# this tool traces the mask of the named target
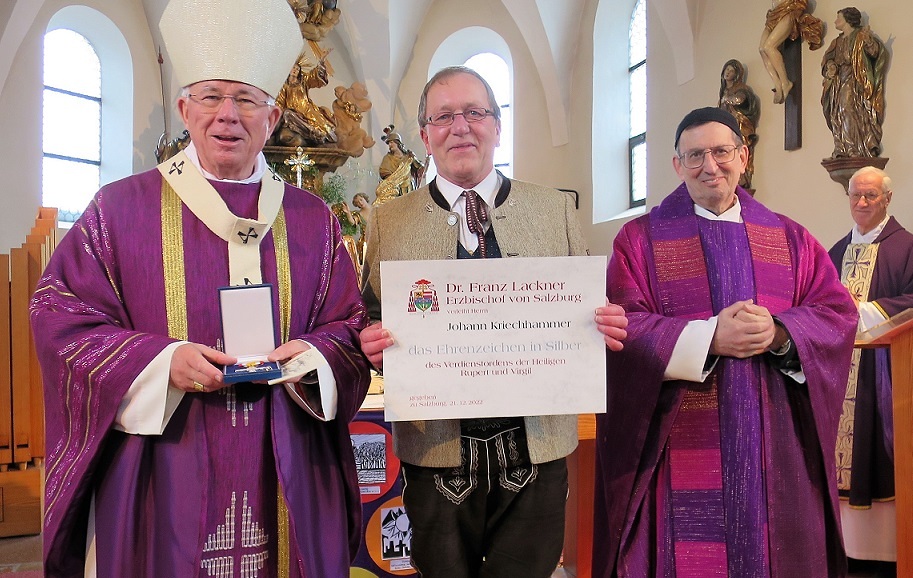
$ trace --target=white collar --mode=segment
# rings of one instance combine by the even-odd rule
[[[859,230],[858,225],[853,226],[851,242],[853,244],[869,244],[875,241],[882,232],[887,223],[891,215],[887,215],[874,229],[863,235]]]
[[[694,203],[694,211],[697,216],[710,220],[722,221],[739,223],[743,222],[741,216],[741,206],[738,197],[736,197],[734,205],[722,213],[717,215],[706,209]]]
[[[223,179],[218,178],[201,167],[198,154],[194,144],[192,141],[184,150],[191,162],[195,165],[205,178],[222,182],[229,182],[245,184],[260,182],[267,169],[267,164],[264,156],[261,151],[257,157],[257,162],[254,170],[251,176],[241,180]]]
[[[472,188],[485,202],[490,207],[494,207],[494,202],[500,187],[500,180],[496,170],[492,168],[491,172],[480,182]],[[449,181],[438,174],[436,177],[436,184],[438,189],[447,201],[452,209],[460,198],[465,189]]]

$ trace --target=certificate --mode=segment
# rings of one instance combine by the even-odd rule
[[[392,333],[395,343],[384,351],[385,419],[389,421],[569,414],[606,412],[606,347],[595,323],[595,308],[605,305],[606,260],[605,256],[578,257],[475,259],[428,261],[389,261],[381,263],[382,324]]]

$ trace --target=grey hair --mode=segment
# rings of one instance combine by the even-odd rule
[[[873,166],[866,166],[857,170],[849,179],[848,185],[852,185],[855,180],[866,175],[874,175],[881,178],[881,189],[882,193],[887,193],[892,191],[892,181],[885,171]]]
[[[418,110],[418,122],[420,127],[423,128],[428,124],[427,109],[427,95],[433,85],[440,83],[451,77],[461,74],[468,74],[478,79],[482,84],[486,91],[490,109],[497,122],[500,122],[501,112],[492,89],[488,82],[477,71],[465,66],[451,66],[442,69],[435,73],[425,86],[421,95]]]

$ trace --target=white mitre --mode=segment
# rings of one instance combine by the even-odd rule
[[[171,0],[164,11],[160,23],[160,29],[179,84],[183,87],[205,80],[226,80],[246,83],[259,88],[274,97],[278,94],[303,48],[303,38],[295,16],[287,0]]]

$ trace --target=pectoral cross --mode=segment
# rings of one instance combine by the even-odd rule
[[[296,149],[296,154],[291,156],[283,162],[284,164],[290,167],[290,170],[296,173],[296,186],[300,188],[302,187],[302,172],[310,169],[310,167],[314,166],[316,163],[303,153],[303,148],[299,146]]]
[[[249,227],[247,234],[242,231],[238,231],[238,235],[241,239],[243,244],[247,244],[251,238],[255,239],[259,236],[256,232],[255,228]]]

